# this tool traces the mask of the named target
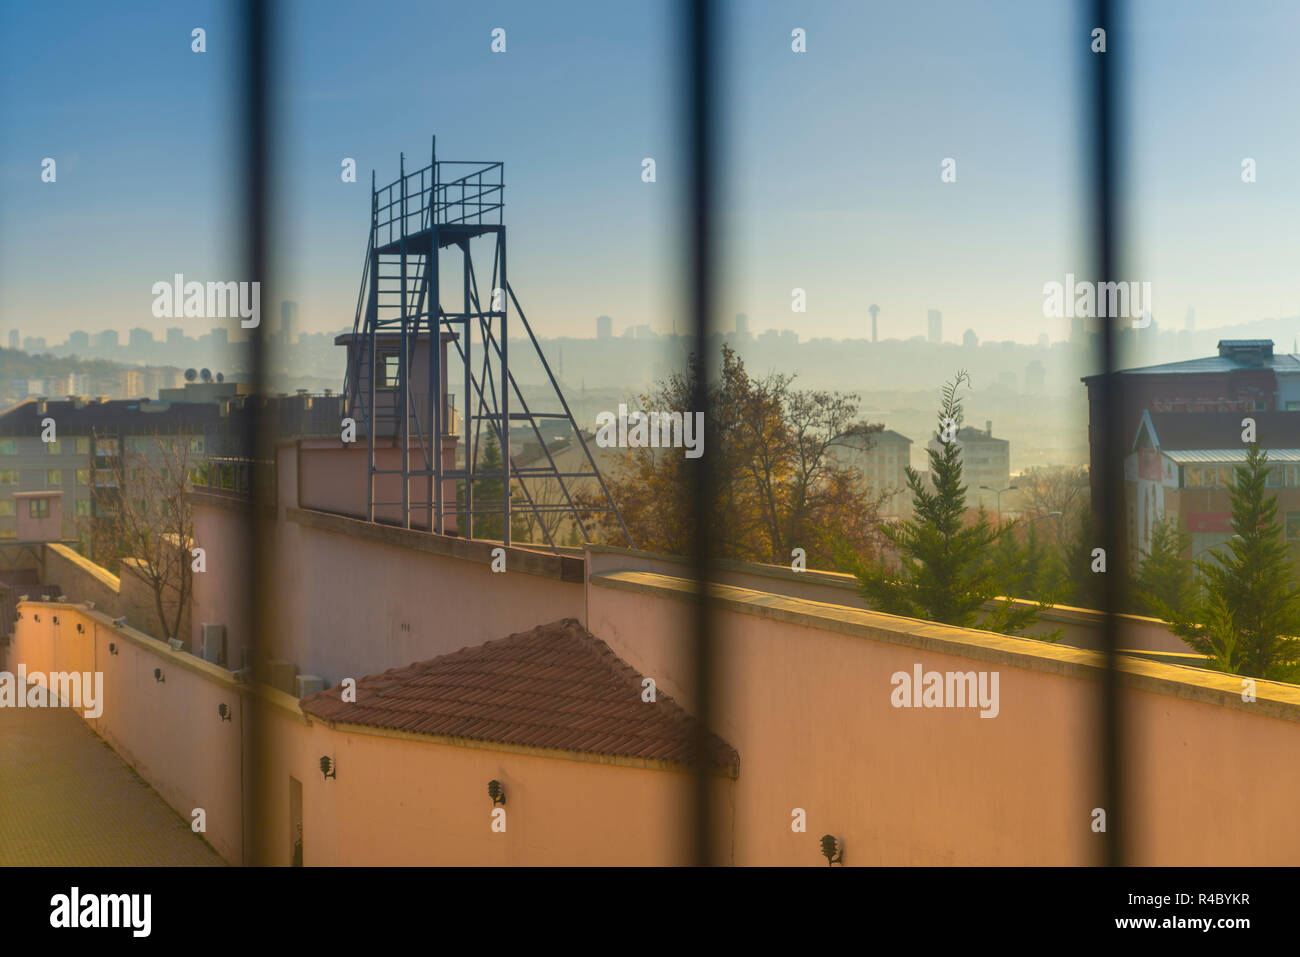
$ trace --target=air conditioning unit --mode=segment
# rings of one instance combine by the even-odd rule
[[[223,624],[201,623],[200,656],[205,660],[225,667],[227,659],[226,638],[226,628]]]
[[[301,699],[323,690],[325,686],[324,679],[316,675],[298,674],[295,679],[296,693],[296,697]]]
[[[297,664],[288,661],[271,659],[267,663],[268,684],[277,689],[289,694],[293,694],[295,690],[295,680],[298,674]]]

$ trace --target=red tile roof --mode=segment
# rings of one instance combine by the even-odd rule
[[[687,764],[696,722],[660,689],[653,704],[642,701],[642,676],[573,619],[564,619],[512,636],[358,680],[355,702],[342,702],[340,688],[332,688],[302,699],[301,710],[314,717],[332,722],[515,745]],[[736,751],[719,738],[710,735],[714,766],[736,772],[739,761]]]

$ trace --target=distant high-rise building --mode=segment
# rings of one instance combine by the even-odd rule
[[[928,342],[937,344],[942,342],[942,315],[940,310],[928,310]]]
[[[20,348],[20,336],[19,331],[15,329],[16,330],[10,330],[8,338],[9,346],[10,349],[17,350]]]
[[[128,340],[129,348],[133,349],[148,348],[154,344],[153,333],[149,330],[141,328],[134,328],[129,331]]]
[[[967,329],[963,336],[963,346],[967,348],[976,348],[978,345],[978,338],[973,329]]]
[[[45,337],[26,337],[23,341],[23,350],[30,354],[39,354],[45,351],[47,346]]]
[[[650,325],[646,324],[636,325],[634,334],[636,339],[648,339],[655,338],[656,335]]]
[[[1048,334],[1044,332],[1039,335],[1037,342],[1038,348],[1049,348],[1050,342]]]
[[[607,339],[612,338],[612,318],[607,315],[602,315],[597,317],[596,322],[596,335],[597,339]]]
[[[211,330],[211,340],[214,347],[225,348],[228,344],[228,330],[223,327],[216,327]]]
[[[1195,330],[1195,311],[1194,307],[1189,306],[1185,318],[1185,329],[1190,332]]]
[[[871,335],[873,344],[878,342],[878,332],[877,319],[880,309],[878,305],[872,303],[868,308],[871,318]]]
[[[735,332],[739,338],[749,338],[749,325],[748,316],[743,313],[737,313],[735,317]]]
[[[166,330],[166,343],[170,346],[183,345],[185,337],[183,327],[171,327]]]
[[[78,330],[69,334],[66,344],[67,348],[74,351],[84,351],[88,349],[90,344],[90,337],[88,333],[84,331]]]
[[[115,330],[106,330],[94,335],[91,340],[94,347],[98,349],[110,348],[115,349],[119,346],[119,333]]]
[[[1041,395],[1045,390],[1046,375],[1044,366],[1041,361],[1035,359],[1026,366],[1025,373],[1025,392],[1030,395]]]
[[[281,304],[280,337],[282,343],[286,345],[292,344],[296,339],[298,320],[299,306],[297,302],[285,300]]]

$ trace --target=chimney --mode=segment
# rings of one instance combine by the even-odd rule
[[[986,436],[992,439],[992,424],[991,420],[986,420]]]

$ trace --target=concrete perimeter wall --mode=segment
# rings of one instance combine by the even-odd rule
[[[1060,865],[1099,861],[1092,811],[1101,805],[1095,746],[1100,701],[1099,656],[1093,652],[721,585],[718,589],[716,731],[738,749],[741,759],[735,806],[736,864],[819,864],[816,841],[827,832],[844,838],[849,865]],[[1129,738],[1129,845],[1134,863],[1168,865],[1284,865],[1300,860],[1300,831],[1289,823],[1300,788],[1300,687],[1257,681],[1255,703],[1243,702],[1241,679],[1200,669],[1126,659],[1122,698]],[[591,576],[588,628],[690,710],[696,705],[689,676],[691,582],[649,572],[611,571]],[[991,719],[968,707],[893,707],[893,675],[920,664],[924,672],[997,672],[999,712]],[[808,833],[791,832],[792,811],[807,811]]]

